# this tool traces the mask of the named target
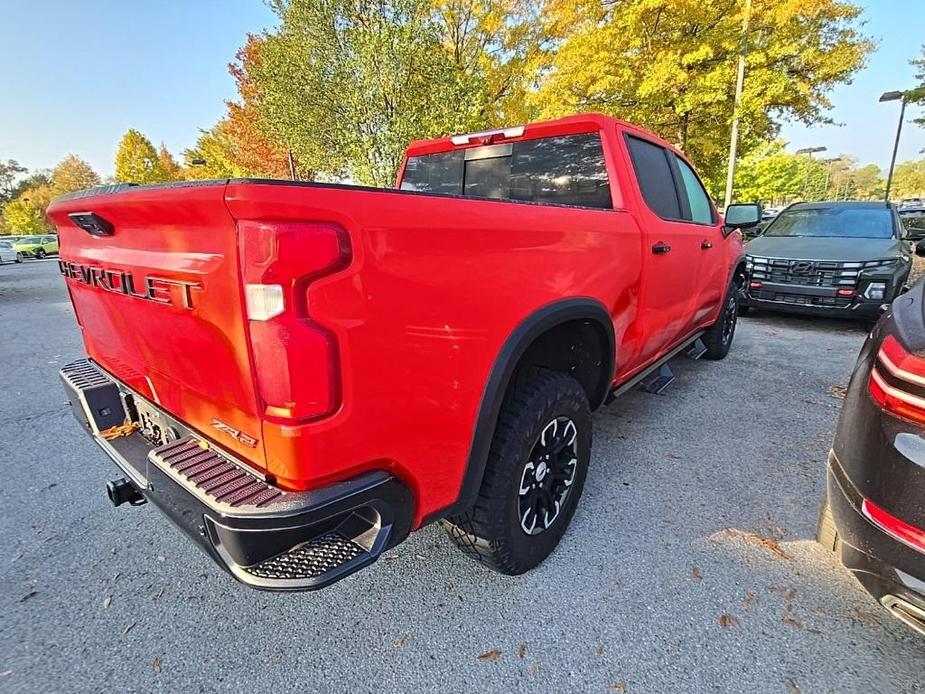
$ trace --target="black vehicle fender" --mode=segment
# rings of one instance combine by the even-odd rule
[[[495,359],[483,391],[474,428],[466,467],[456,502],[427,516],[421,525],[464,511],[473,503],[478,495],[503,399],[520,360],[534,341],[549,330],[564,323],[579,320],[587,321],[602,330],[605,340],[604,358],[599,382],[589,398],[591,409],[596,409],[603,403],[612,382],[616,356],[613,317],[601,302],[588,296],[559,300],[539,308],[519,323],[504,342]]]

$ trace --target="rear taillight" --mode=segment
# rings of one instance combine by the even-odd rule
[[[341,390],[337,340],[333,333],[311,319],[307,288],[311,282],[346,267],[351,257],[349,239],[344,229],[330,224],[311,223],[241,221],[238,225],[240,256],[249,333],[256,369],[257,385],[267,416],[295,420],[317,418],[334,412],[340,404]]]
[[[876,505],[868,499],[862,499],[862,513],[882,530],[901,542],[921,552],[925,552],[925,530],[920,529],[894,516]]]
[[[884,340],[878,353],[876,362],[871,371],[868,387],[871,396],[881,408],[892,414],[925,424],[925,359],[909,353],[894,336],[889,335]]]

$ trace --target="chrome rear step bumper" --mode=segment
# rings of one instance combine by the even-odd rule
[[[297,492],[284,491],[158,407],[179,437],[157,447],[137,431],[109,439],[101,433],[134,419],[133,401],[140,396],[92,362],[83,360],[67,366],[59,372],[76,418],[146,499],[153,503],[225,570],[247,585],[266,590],[309,590],[322,588],[374,562],[383,551],[404,539],[410,530],[414,502],[408,488],[388,472],[375,471],[316,490]]]

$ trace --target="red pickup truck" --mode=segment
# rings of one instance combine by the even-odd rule
[[[60,266],[89,358],[64,367],[61,376],[77,417],[122,472],[107,488],[114,504],[153,502],[225,569],[247,585],[270,590],[319,589],[369,564],[415,529],[441,518],[463,552],[506,574],[534,568],[554,549],[574,513],[587,474],[591,447],[591,411],[661,368],[669,358],[696,343],[712,360],[724,358],[732,341],[745,265],[739,228],[759,222],[758,206],[734,206],[723,222],[690,164],[678,150],[639,128],[599,114],[412,143],[393,189],[274,180],[231,180],[97,188],[57,199],[47,212],[60,234]]]

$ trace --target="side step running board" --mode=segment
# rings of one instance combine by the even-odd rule
[[[605,404],[610,404],[620,395],[635,387],[647,392],[661,394],[674,379],[674,374],[667,364],[669,360],[684,351],[693,359],[698,359],[705,353],[706,349],[701,339],[701,337],[705,331],[701,330],[687,337],[645,370],[614,387],[605,400]]]
[[[693,360],[698,360],[706,353],[707,349],[701,338],[699,338],[694,341],[686,352],[687,356]]]
[[[674,381],[675,377],[672,370],[666,362],[660,366],[658,370],[654,372],[638,384],[637,388],[643,391],[654,394],[661,394]]]

